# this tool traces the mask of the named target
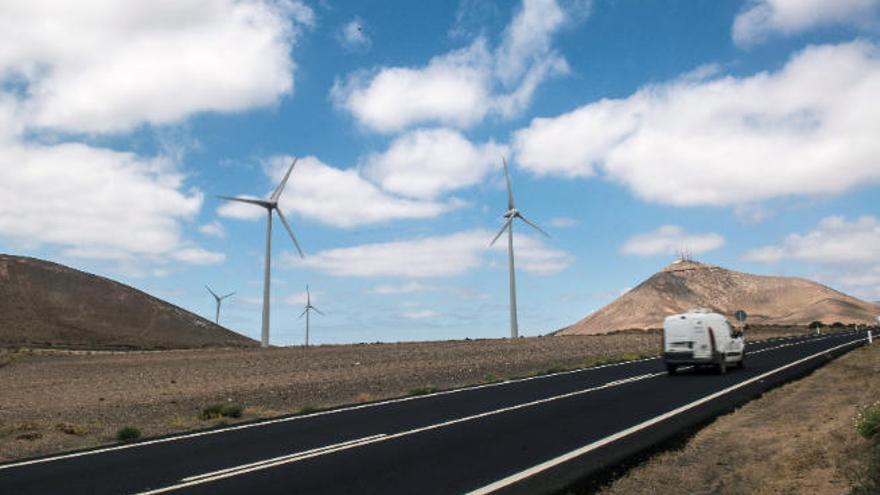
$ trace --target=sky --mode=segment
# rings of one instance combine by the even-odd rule
[[[215,302],[204,286],[235,295],[223,302],[221,324],[259,339],[266,221],[265,209],[219,200],[216,195],[269,196],[295,156],[299,159],[279,202],[307,256],[301,259],[276,219],[273,227],[271,343],[298,346],[304,338],[305,285],[310,285],[313,304],[327,315],[312,317],[310,341],[318,344],[506,337],[509,333],[506,242],[489,247],[507,208],[502,159],[509,161],[517,208],[551,235],[548,239],[521,222],[514,225],[520,334],[535,337],[567,326],[602,307],[688,250],[695,259],[745,272],[808,277],[869,301],[880,298],[880,0],[668,0],[376,1],[268,0],[81,1],[11,0],[0,3],[0,252],[43,258],[118,280],[211,319]]]

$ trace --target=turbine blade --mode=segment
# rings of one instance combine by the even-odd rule
[[[308,308],[307,308],[300,314],[299,318],[301,318],[308,312]]]
[[[285,186],[298,159],[295,157],[283,179],[271,196],[271,202],[276,204]]]
[[[229,297],[235,294],[237,292],[233,292],[220,297],[221,300]]]
[[[493,238],[489,245],[490,247],[494,245],[494,244],[503,233],[510,225],[512,221],[513,217],[512,217],[507,220],[499,231],[497,235]]]
[[[531,226],[546,237],[550,238],[551,236],[546,232],[534,223],[530,221],[525,217],[519,213],[518,217],[526,223]]]
[[[276,208],[275,210],[277,213],[283,224],[290,236],[298,252],[303,259],[304,255],[296,238],[291,227],[290,226],[280,209]]]
[[[311,306],[311,309],[315,311],[319,314],[323,316],[327,316],[324,313],[315,307],[313,306]]]
[[[251,198],[247,198],[227,196],[217,196],[218,198],[230,201],[234,201],[252,204],[264,207],[269,207],[270,205],[265,201],[257,199]]]
[[[216,293],[212,290],[210,288],[208,285],[205,285],[206,289],[216,298],[218,297]]]
[[[507,187],[508,197],[508,210],[511,210],[515,208],[515,203],[512,191],[512,186],[510,177],[507,163],[505,158],[502,158],[503,162],[504,169]]]

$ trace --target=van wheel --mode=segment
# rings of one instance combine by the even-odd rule
[[[726,374],[727,370],[727,363],[724,361],[720,361],[722,362],[718,363],[717,368],[718,373],[722,375]]]
[[[667,374],[672,375],[676,374],[677,370],[677,365],[673,364],[666,364]]]
[[[737,364],[737,366],[739,369],[743,369],[744,367],[744,359],[745,355],[743,354],[740,360]]]

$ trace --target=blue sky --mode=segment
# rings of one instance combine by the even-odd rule
[[[505,337],[508,333],[506,246],[486,247],[499,227],[506,204],[500,158],[508,157],[518,208],[552,234],[547,240],[520,223],[515,229],[521,334],[538,335],[572,324],[666,265],[684,248],[700,260],[743,271],[809,277],[868,300],[880,300],[880,45],[880,0],[616,1],[559,0],[424,2],[377,2],[185,0],[158,7],[154,2],[4,2],[0,14],[0,136],[0,251],[50,259],[127,283],[209,318],[215,304],[203,286],[237,294],[223,303],[222,323],[253,338],[259,335],[265,213],[258,208],[223,203],[216,194],[267,196],[294,155],[300,159],[280,203],[307,255],[300,261],[276,220],[273,241],[272,344],[300,344],[304,337],[304,285],[312,286],[313,303],[328,315],[313,319],[311,342],[329,343]]]

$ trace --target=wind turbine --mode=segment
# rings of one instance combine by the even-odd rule
[[[219,320],[220,308],[222,300],[227,298],[235,294],[235,292],[230,293],[223,296],[217,295],[209,286],[205,285],[206,288],[216,300],[216,308],[215,323],[219,325]]]
[[[308,347],[309,343],[309,314],[312,310],[323,316],[327,316],[310,303],[310,294],[308,285],[306,285],[307,295],[307,304],[303,312],[299,318],[306,317],[306,327],[305,342],[305,346]]]
[[[292,229],[278,206],[278,200],[297,161],[295,157],[284,177],[268,200],[261,200],[241,197],[217,196],[221,199],[252,204],[265,208],[267,212],[266,246],[264,276],[263,304],[261,342],[261,347],[268,347],[269,343],[270,299],[271,246],[272,216],[273,211],[277,213],[279,218],[289,234],[300,256],[304,256]]]
[[[513,223],[514,219],[518,218],[545,236],[550,237],[546,232],[522,215],[520,211],[516,208],[512,190],[511,181],[506,160],[502,158],[507,186],[508,198],[508,209],[503,216],[507,219],[498,233],[489,244],[490,248],[507,229],[508,235],[509,269],[510,304],[511,338],[518,338],[518,331],[516,301],[514,258],[513,241]]]

